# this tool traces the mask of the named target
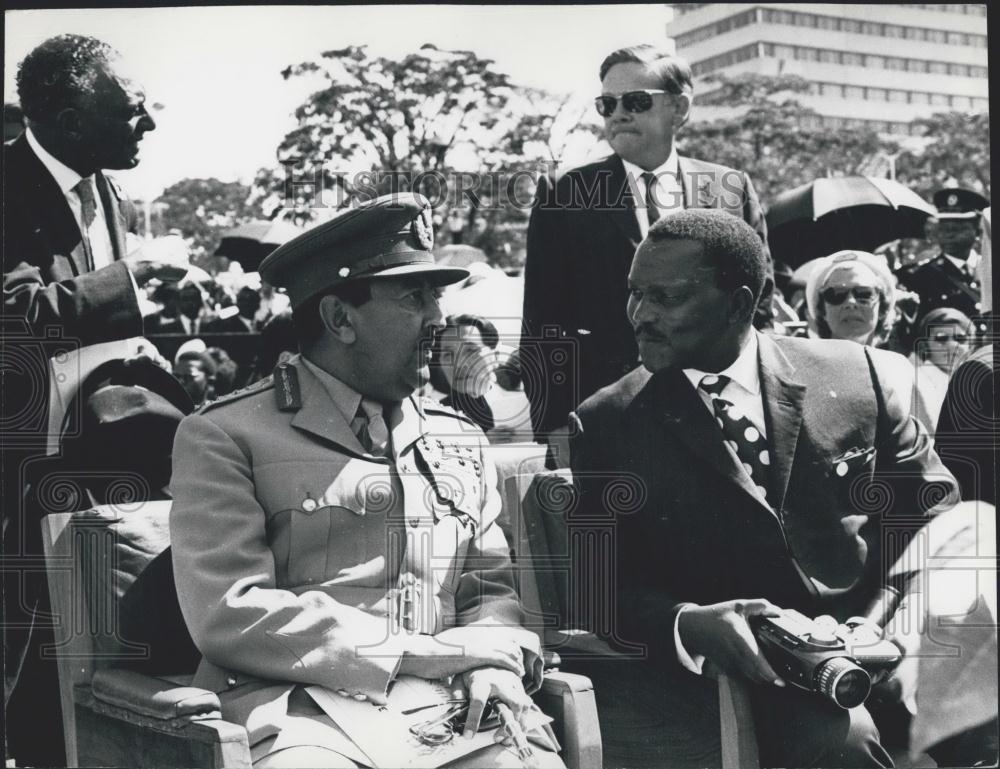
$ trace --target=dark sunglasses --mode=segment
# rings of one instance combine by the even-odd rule
[[[967,341],[968,337],[965,333],[959,332],[952,334],[944,332],[938,332],[932,337],[934,342],[943,343],[953,339],[956,343],[963,344]]]
[[[861,286],[857,286],[849,289],[843,288],[828,288],[823,290],[820,294],[822,300],[826,303],[834,306],[843,304],[847,299],[849,295],[852,295],[857,303],[863,305],[870,305],[875,304],[879,297],[879,293],[875,288]]]
[[[620,98],[624,110],[629,113],[641,113],[650,110],[653,104],[652,94],[665,94],[669,91],[653,89],[645,89],[626,92],[618,96],[602,95],[595,98],[595,105],[598,112],[602,117],[609,117],[613,114]]]

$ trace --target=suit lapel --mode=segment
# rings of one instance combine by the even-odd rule
[[[69,256],[76,275],[88,272],[89,268],[86,251],[78,224],[63,193],[50,173],[28,144],[26,137],[22,134],[11,146],[10,156],[12,161],[5,174],[10,180],[19,179],[20,193],[24,195],[25,205],[23,209],[34,222],[31,226],[40,236],[48,240],[46,251]]]
[[[634,198],[628,185],[628,180],[622,160],[616,155],[610,158],[607,166],[598,169],[597,183],[599,192],[597,199],[603,202],[607,214],[636,248],[642,239],[636,215]],[[604,199],[603,183],[602,174],[609,174],[607,189],[607,199]]]
[[[795,369],[769,337],[758,333],[760,374],[768,438],[772,460],[770,484],[771,497],[776,500],[775,508],[781,510],[783,506],[803,418],[803,404],[806,392],[806,386],[791,379]]]
[[[718,425],[697,393],[681,370],[670,370],[654,376],[643,394],[650,391],[650,397],[640,400],[640,418],[662,422],[679,443],[714,467],[721,475],[742,489],[768,511],[774,514],[763,502],[750,478],[725,447]]]
[[[678,170],[682,181],[684,196],[684,208],[715,208],[717,204],[716,196],[713,192],[713,183],[716,176],[700,166],[697,161],[684,157],[678,157]]]
[[[109,231],[114,260],[123,259],[126,255],[125,233],[127,229],[127,225],[119,203],[119,198],[111,188],[111,184],[102,172],[95,173],[95,179]]]

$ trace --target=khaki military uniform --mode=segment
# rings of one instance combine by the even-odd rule
[[[275,376],[210,405],[182,421],[175,441],[171,531],[175,576],[180,604],[194,641],[204,656],[193,684],[219,692],[225,718],[247,725],[252,745],[280,731],[295,684],[318,684],[361,696],[383,696],[397,669],[407,633],[435,633],[454,625],[495,625],[525,648],[530,690],[542,676],[536,636],[520,627],[521,612],[512,580],[507,543],[496,522],[501,506],[495,470],[484,454],[486,439],[471,422],[440,406],[412,395],[386,416],[392,439],[385,458],[368,454],[320,378],[298,357],[276,369]]]

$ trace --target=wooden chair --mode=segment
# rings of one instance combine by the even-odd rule
[[[56,656],[68,762],[69,766],[198,767],[250,767],[251,761],[246,729],[221,719],[221,705],[215,693],[190,686],[192,668],[179,671],[149,644],[136,642],[135,638],[155,639],[159,630],[136,629],[133,621],[126,622],[130,591],[142,587],[141,576],[150,572],[149,566],[169,545],[168,521],[170,501],[118,508],[109,505],[82,512],[48,515],[43,521],[43,540],[57,640],[54,648],[46,651]],[[603,760],[592,685],[586,677],[556,670],[548,672],[536,700],[541,708],[555,719],[553,727],[563,747],[562,758],[570,769],[599,769]],[[169,593],[143,594],[145,605],[161,601],[165,617],[177,611],[172,585]]]
[[[712,701],[695,699],[680,704],[680,712],[665,713],[648,678],[660,674],[648,666],[631,664],[593,635],[564,627],[572,597],[569,585],[571,549],[565,517],[575,498],[569,471],[540,472],[540,465],[522,464],[523,473],[510,472],[504,480],[505,509],[511,517],[508,537],[515,551],[522,601],[531,618],[528,624],[542,637],[544,644],[562,655],[565,667],[585,674],[594,682],[605,760],[609,766],[720,765],[726,769],[755,769],[760,765],[747,683],[725,676],[718,679],[719,734],[696,734],[687,715],[703,714],[717,705]],[[592,552],[593,560],[603,560],[599,552]],[[664,675],[663,687],[671,686],[669,677]],[[609,547],[610,539],[595,538]]]

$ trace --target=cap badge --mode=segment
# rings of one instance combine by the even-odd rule
[[[434,244],[431,211],[429,207],[425,207],[420,212],[419,216],[412,220],[411,225],[411,231],[413,235],[417,240],[421,247],[427,250],[431,250]]]
[[[958,201],[958,196],[955,194],[950,194],[947,199],[947,205],[953,206],[957,205]]]
[[[343,267],[338,271],[338,275],[343,278],[347,278],[350,273],[350,269],[347,267]]]

